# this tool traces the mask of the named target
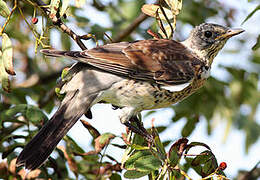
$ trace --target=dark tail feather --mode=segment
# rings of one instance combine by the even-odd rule
[[[81,105],[81,107],[78,106],[78,97],[74,97],[79,93],[75,92],[74,91],[74,95],[70,98],[66,100],[64,98],[65,101],[51,119],[44,125],[36,136],[28,143],[20,154],[17,160],[16,165],[17,166],[25,165],[26,169],[33,170],[39,167],[45,161],[55,148],[56,146],[69,130],[76,122],[86,111],[95,97],[89,97],[89,101]]]

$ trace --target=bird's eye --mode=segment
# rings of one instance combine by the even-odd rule
[[[204,37],[210,38],[212,36],[212,32],[210,31],[205,31],[204,35],[206,36]]]

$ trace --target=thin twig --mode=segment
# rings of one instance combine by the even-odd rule
[[[113,42],[119,42],[121,41],[135,30],[137,26],[138,27],[148,16],[142,13],[142,14],[139,15],[127,28],[120,33],[119,34],[118,36],[113,39]]]
[[[14,6],[7,18],[6,22],[5,23],[1,29],[0,34],[1,35],[2,35],[5,29],[5,28],[9,21],[12,15],[16,9],[17,7],[17,0],[14,1]]]
[[[86,50],[87,48],[81,40],[80,36],[78,35],[74,32],[67,26],[63,23],[61,19],[56,16],[51,15],[50,11],[46,4],[43,1],[39,0],[33,0],[41,9],[50,19],[54,25],[59,27],[62,31],[70,36],[78,45],[82,50]]]

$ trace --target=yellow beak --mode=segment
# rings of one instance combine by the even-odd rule
[[[217,39],[222,38],[227,39],[225,38],[230,38],[231,37],[239,34],[245,31],[246,30],[244,30],[240,28],[236,28],[236,30],[234,27],[233,29],[229,29],[226,33],[221,35],[215,38]]]

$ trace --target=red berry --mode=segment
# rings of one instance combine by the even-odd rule
[[[223,171],[224,170],[228,167],[227,166],[226,162],[221,162],[219,165],[219,169]]]
[[[31,21],[32,21],[33,24],[37,24],[38,20],[38,18],[34,17],[33,17]]]

